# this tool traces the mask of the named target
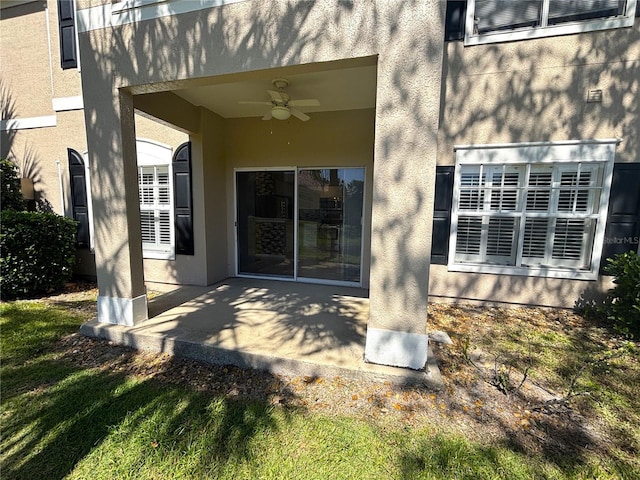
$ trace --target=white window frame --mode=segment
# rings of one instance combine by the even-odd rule
[[[456,146],[456,161],[449,244],[448,271],[468,272],[590,280],[596,279],[600,265],[616,146],[619,142],[618,138],[597,140],[511,144],[477,145],[464,145]],[[588,269],[579,269],[567,267],[541,266],[521,266],[524,231],[524,207],[517,212],[500,211],[495,217],[516,216],[520,218],[520,233],[517,237],[516,256],[515,266],[477,263],[456,263],[456,250],[459,215],[468,216],[464,210],[459,211],[461,172],[464,166],[524,166],[529,170],[532,165],[552,165],[558,169],[577,163],[587,166],[598,165],[602,170],[602,183],[599,202],[594,214],[587,215],[574,213],[568,218],[592,218],[597,222],[593,238],[590,264]],[[487,216],[487,212],[477,212],[477,216]],[[525,218],[531,218],[529,213]]]
[[[141,167],[167,167],[169,179],[169,196],[170,198],[169,207],[165,210],[169,212],[170,226],[170,241],[168,245],[155,245],[142,242],[143,258],[150,259],[156,259],[175,260],[175,234],[174,219],[173,182],[172,159],[172,148],[166,145],[146,139],[138,139],[136,141],[138,173]]]
[[[494,31],[480,34],[474,33],[475,28],[475,8],[476,0],[468,0],[465,24],[465,35],[464,44],[468,46],[547,37],[594,31],[627,27],[633,26],[635,18],[635,13],[637,6],[637,0],[627,0],[625,14],[614,18],[591,19],[564,23],[556,25],[548,25],[549,0],[543,0],[541,24],[538,26],[509,30]]]

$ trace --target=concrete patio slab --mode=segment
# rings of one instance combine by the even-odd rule
[[[81,334],[105,339],[142,350],[166,353],[217,364],[227,364],[270,371],[277,374],[331,377],[336,376],[383,379],[397,383],[425,384],[434,388],[442,387],[440,373],[430,350],[428,354],[428,365],[423,372],[364,363],[364,350],[369,304],[367,291],[363,289],[312,284],[238,278],[231,278],[211,287],[197,287],[150,284],[149,319],[133,327],[100,323],[95,320],[85,323],[81,328]]]

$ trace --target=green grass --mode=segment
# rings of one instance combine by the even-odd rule
[[[586,322],[573,329],[558,327],[551,332],[547,323],[533,321],[521,326],[508,321],[497,322],[490,336],[476,339],[486,350],[500,353],[522,371],[531,363],[530,375],[537,383],[563,395],[568,393],[569,386],[575,380],[573,392],[579,395],[573,403],[587,415],[603,419],[613,441],[611,448],[629,452],[640,452],[640,374],[640,358],[637,345],[631,342],[606,343],[612,334],[603,327]]]
[[[51,308],[37,302],[13,302],[0,305],[2,346],[2,386],[0,465],[3,480],[44,478],[111,479],[206,478],[229,479],[377,479],[614,478],[625,476],[611,464],[579,460],[564,464],[551,456],[534,455],[504,441],[482,444],[470,441],[459,435],[436,431],[428,425],[412,429],[399,423],[368,421],[354,418],[323,415],[300,409],[275,407],[266,402],[248,402],[164,384],[152,379],[131,378],[117,371],[77,368],[54,355],[53,346],[56,339],[77,329],[83,317],[62,307]],[[617,404],[629,400],[623,392]]]

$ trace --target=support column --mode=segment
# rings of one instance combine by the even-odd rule
[[[98,300],[98,321],[131,326],[148,318],[146,290],[144,285],[137,172],[134,112],[132,95],[126,92],[115,90],[111,96],[96,88],[93,94],[85,95],[85,113],[89,158],[94,219],[96,269],[99,293]]]
[[[365,360],[372,363],[416,369],[424,368],[427,360],[428,338],[426,334],[429,268],[431,245],[437,140],[443,49],[443,2],[423,2],[418,5],[419,12],[407,11],[404,15],[415,15],[410,19],[399,19],[398,23],[413,31],[405,31],[392,42],[386,43],[378,58],[378,75],[375,137],[370,284],[370,311],[365,350]]]

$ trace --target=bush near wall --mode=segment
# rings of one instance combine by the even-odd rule
[[[605,268],[605,272],[613,276],[615,287],[610,290],[601,312],[614,326],[619,332],[640,340],[640,256],[633,251],[619,254],[608,260],[608,263]]]
[[[75,261],[75,251],[76,221],[55,214],[7,210],[1,212],[0,251],[0,289],[3,299],[8,298],[28,297],[54,291],[60,288],[70,279]]]
[[[25,209],[25,204],[20,189],[20,180],[18,176],[18,168],[14,163],[6,159],[0,159],[0,208],[3,210],[11,210],[20,211]]]

